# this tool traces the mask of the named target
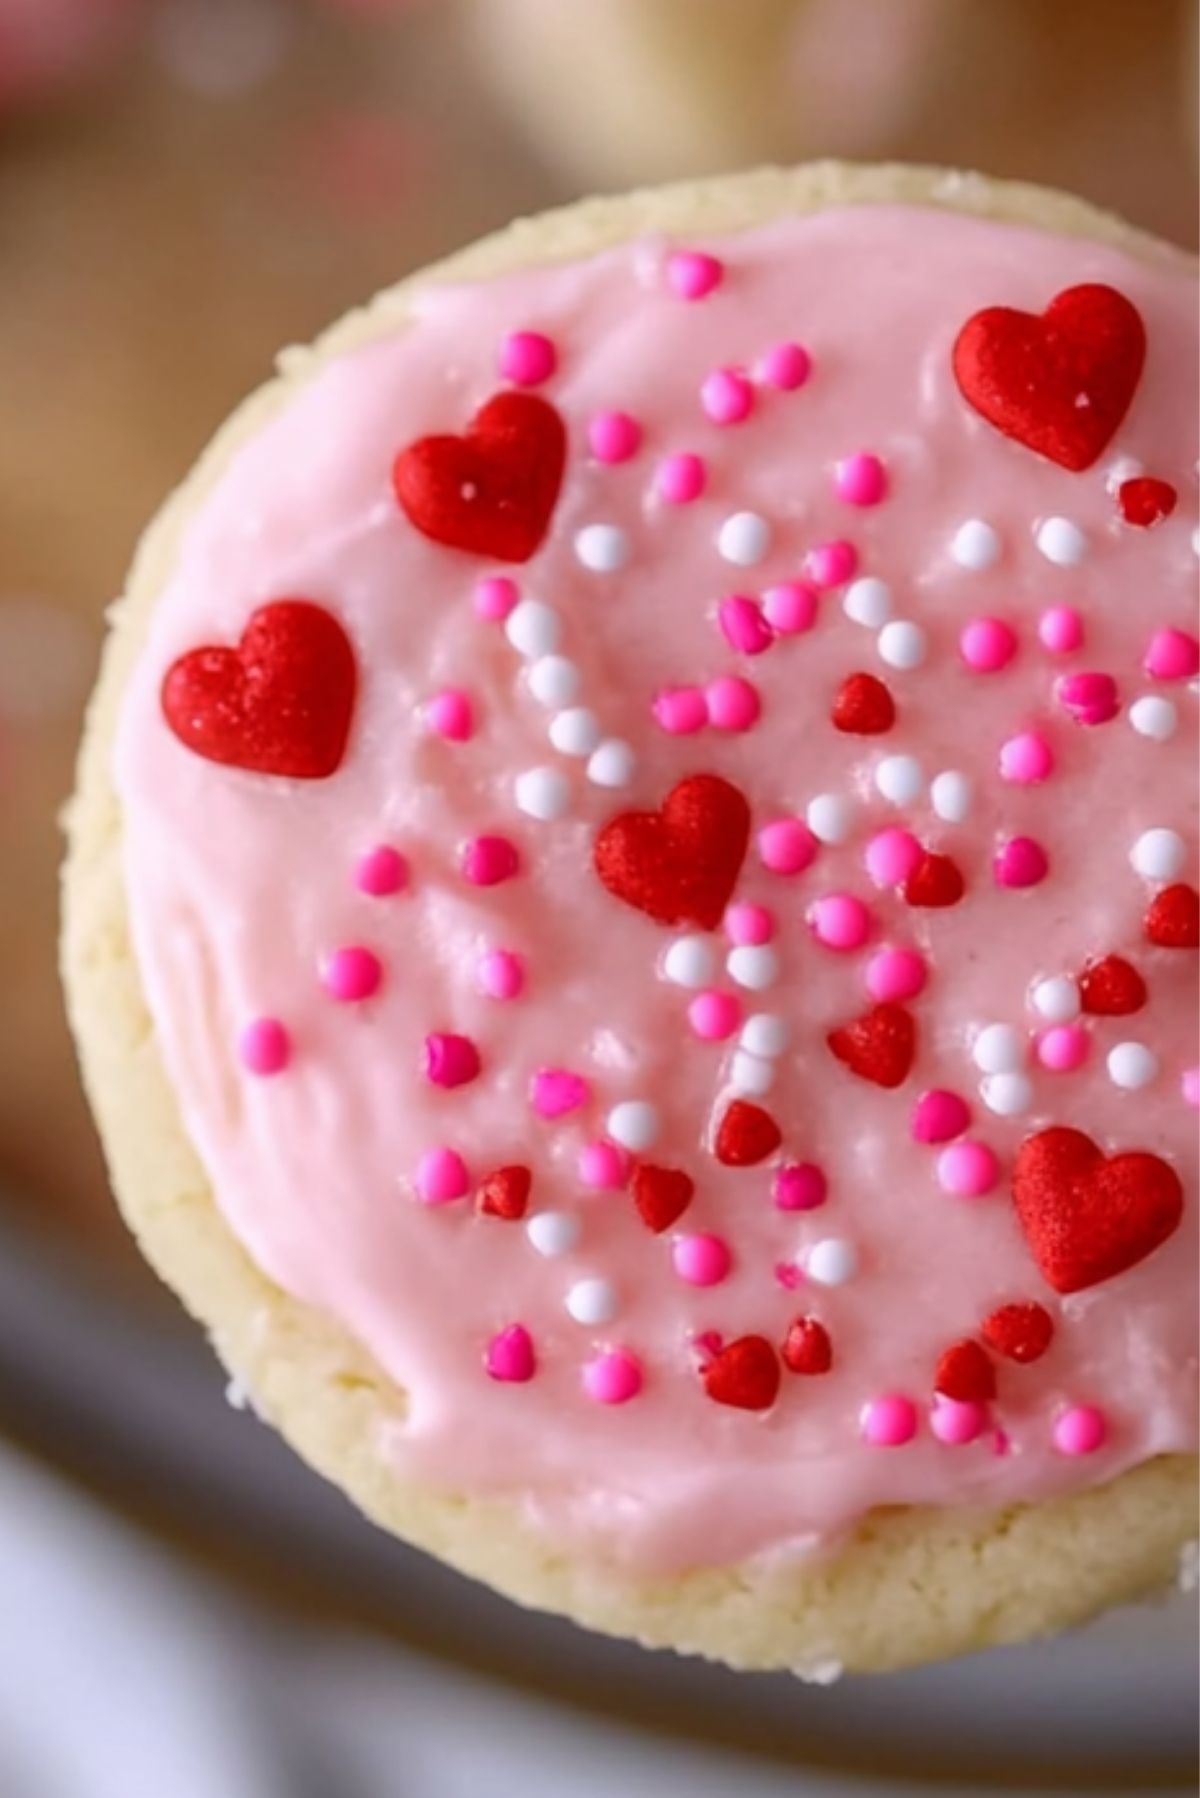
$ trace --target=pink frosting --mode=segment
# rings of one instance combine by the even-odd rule
[[[1193,629],[1195,299],[1190,267],[935,211],[873,207],[784,222],[708,245],[628,245],[575,265],[424,293],[412,327],[327,365],[235,458],[193,521],[125,698],[116,759],[135,950],[166,1066],[224,1218],[270,1278],[346,1326],[409,1395],[377,1446],[399,1477],[457,1492],[508,1496],[573,1548],[659,1571],[812,1545],[878,1504],[1002,1504],[1071,1490],[1195,1441],[1196,1128],[1180,1083],[1191,1065],[1192,957],[1143,940],[1142,914],[1167,879],[1195,880],[1193,691],[1144,667],[1153,633]],[[299,595],[331,611],[350,636],[361,678],[348,749],[331,778],[294,781],[204,761],[167,730],[158,698],[167,666],[199,645],[234,645],[256,606]],[[1149,356],[1129,414],[1095,467],[1072,474],[1005,438],[966,405],[951,374],[950,347],[967,317],[991,304],[1040,311],[1061,288],[1095,280],[1119,287],[1145,319]],[[396,453],[422,434],[459,431],[496,386],[497,359],[521,332],[549,346],[539,389],[568,427],[567,472],[546,538],[527,565],[502,567],[426,539],[396,506],[389,475]],[[1009,1198],[1013,1159],[1024,1138],[1054,1123],[1170,1161],[1184,1183],[1184,1219],[1167,1244],[1119,1276],[1064,1299],[1041,1278]],[[591,865],[595,832],[619,811],[655,808],[678,780],[720,773],[749,800],[752,836],[725,932],[666,927],[605,891]],[[963,1429],[931,1423],[935,1364],[999,1305],[1032,1299],[1055,1319],[1049,1352],[1028,1367],[997,1359],[997,1397]],[[724,1344],[751,1333],[779,1346],[800,1314],[829,1331],[831,1369],[790,1372],[765,1412],[715,1401],[702,1371]],[[866,1012],[886,966],[921,971],[898,987],[920,1030],[912,1075],[894,1092],[857,1077],[828,1051],[826,1034]],[[1150,998],[1135,1016],[1082,1018],[1093,1050],[1074,1070],[1043,1066],[1036,1043],[1072,1016],[1072,977],[1110,952],[1138,965]],[[866,872],[866,845],[893,828],[953,861],[967,888],[958,904],[919,908]],[[735,1088],[779,1122],[782,1146],[754,1168],[719,1165],[710,1134]],[[567,672],[521,653],[521,608],[476,609],[478,581],[501,575],[552,612]],[[1121,520],[1111,470],[1122,457],[1179,489],[1177,511],[1150,530]],[[862,670],[887,685],[897,721],[879,736],[833,729],[830,710],[846,676]],[[696,1191],[679,1221],[654,1234],[626,1182],[645,1163],[689,1174]],[[996,1179],[946,1179],[974,1149],[912,1122],[922,1092],[966,1117]],[[463,1163],[472,1193],[499,1168],[531,1171],[524,1216],[487,1215],[461,1192]],[[807,628],[767,640],[768,595],[806,576],[822,588]],[[1110,676],[1120,711],[1081,722],[1057,694],[1070,674]],[[972,669],[958,646],[972,619],[1000,620],[1015,649]],[[1032,731],[1050,752],[1046,778],[1005,779],[1001,749]],[[665,458],[701,457],[704,491],[680,506],[660,490]],[[805,854],[773,865],[753,846],[766,825],[802,820]],[[1083,619],[1083,647],[1051,656],[1038,621],[1068,605]],[[431,695],[470,695],[470,739],[429,729]],[[241,1048],[266,1018],[290,1051],[268,1079]],[[1079,527],[1083,559],[1053,561],[1035,535],[1047,518]],[[580,1178],[610,1130],[629,1150],[612,1181]],[[805,383],[764,381],[764,357],[802,344]],[[1130,709],[1145,694],[1171,701],[1174,731],[1137,729]],[[997,552],[956,560],[955,535],[971,520],[991,526]],[[619,457],[595,442],[596,419],[637,419]],[[504,880],[464,876],[494,839],[507,846]],[[402,858],[407,880],[362,879],[381,844]],[[671,723],[656,699],[696,693],[696,720]],[[1053,979],[1057,1016],[1031,997]],[[501,992],[483,969],[521,971]]]

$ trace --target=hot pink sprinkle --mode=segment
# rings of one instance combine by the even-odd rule
[[[975,1401],[957,1401],[936,1393],[930,1413],[930,1425],[932,1433],[939,1442],[952,1446],[964,1445],[978,1439],[987,1426],[987,1408]]]
[[[709,1233],[679,1236],[672,1246],[672,1261],[676,1274],[688,1284],[705,1287],[717,1284],[726,1278],[732,1265],[732,1257],[728,1244],[720,1237]]]
[[[588,1083],[578,1074],[563,1069],[541,1069],[534,1074],[531,1089],[531,1105],[540,1117],[554,1119],[570,1113],[585,1104],[589,1095]]]
[[[709,720],[718,730],[743,733],[753,727],[761,713],[761,702],[757,690],[750,682],[739,676],[722,676],[709,683],[703,691]]]
[[[595,1401],[604,1404],[622,1404],[633,1398],[643,1389],[643,1374],[640,1362],[633,1355],[623,1351],[607,1351],[585,1363],[582,1376],[585,1393]]]
[[[942,1189],[956,1197],[982,1197],[994,1189],[999,1176],[999,1164],[993,1151],[985,1144],[974,1141],[964,1141],[951,1144],[938,1155],[936,1166],[937,1179]]]
[[[1047,854],[1043,847],[1032,838],[1020,836],[1011,839],[1000,847],[993,860],[993,872],[996,884],[1008,888],[1027,888],[1038,884],[1047,876],[1049,865]]]
[[[598,413],[589,423],[587,435],[589,449],[597,460],[606,464],[620,464],[630,459],[637,453],[642,441],[642,428],[638,421],[628,414],[620,411]]]
[[[261,1076],[272,1076],[284,1070],[290,1061],[291,1043],[289,1034],[282,1022],[274,1017],[265,1016],[253,1020],[245,1026],[238,1039],[238,1052],[243,1065],[251,1073]]]
[[[882,501],[887,491],[887,477],[883,462],[875,454],[860,452],[837,463],[834,474],[834,486],[837,497],[846,503],[861,507],[872,506]]]
[[[999,769],[1002,779],[1017,784],[1037,784],[1048,778],[1053,771],[1055,763],[1053,750],[1044,736],[1034,731],[1024,731],[1003,742],[999,755]]]
[[[424,1153],[417,1166],[415,1180],[419,1196],[426,1204],[441,1204],[464,1197],[469,1188],[469,1175],[464,1161],[457,1152],[445,1147],[439,1147]]]
[[[409,882],[409,869],[405,858],[391,846],[379,845],[364,854],[355,865],[354,882],[359,891],[371,897],[386,897],[404,889]]]
[[[503,622],[519,602],[519,588],[510,578],[499,576],[480,578],[473,590],[473,605],[477,616],[489,622]]]
[[[692,1338],[692,1347],[702,1368],[720,1353],[724,1345],[724,1339],[718,1331],[710,1330],[696,1333]]]
[[[475,1044],[467,1037],[452,1033],[432,1033],[425,1038],[425,1074],[432,1084],[447,1088],[453,1088],[469,1083],[479,1076],[480,1058]]]
[[[805,384],[811,372],[812,362],[809,354],[799,343],[783,342],[765,352],[755,367],[759,382],[782,391],[793,391]]]
[[[741,1006],[735,995],[716,989],[697,994],[688,1005],[687,1014],[689,1023],[694,1033],[703,1040],[715,1041],[728,1039],[738,1028],[741,1021]]]
[[[957,1092],[941,1089],[932,1089],[920,1095],[914,1107],[911,1125],[911,1133],[914,1140],[924,1144],[936,1144],[948,1142],[962,1134],[969,1126],[971,1114],[967,1103]]]
[[[826,590],[843,584],[853,578],[858,568],[858,555],[853,545],[848,542],[839,540],[818,546],[809,551],[804,561],[804,572],[819,590]]]
[[[481,886],[490,886],[499,884],[515,876],[519,868],[519,857],[515,845],[505,837],[485,835],[474,839],[467,843],[463,851],[462,872],[470,883]]]
[[[488,997],[498,1000],[510,1000],[518,996],[524,985],[524,967],[521,957],[511,951],[501,949],[486,952],[477,963],[476,974],[479,987]]]
[[[1102,1446],[1108,1435],[1107,1420],[1103,1411],[1093,1406],[1074,1406],[1063,1412],[1056,1420],[1053,1431],[1054,1446],[1061,1453],[1074,1456],[1092,1453]]]
[[[703,252],[679,249],[668,256],[666,264],[666,276],[669,287],[677,297],[691,301],[702,299],[714,290],[721,282],[725,267],[718,258]]]
[[[335,999],[345,1002],[355,1002],[367,999],[377,991],[382,981],[383,969],[380,960],[372,951],[361,946],[347,946],[334,951],[325,962],[321,971],[321,978],[326,988]]]
[[[1038,623],[1038,636],[1043,647],[1055,654],[1071,653],[1082,646],[1084,635],[1083,619],[1077,610],[1070,607],[1061,606],[1051,608],[1043,613]]]
[[[1193,1067],[1184,1071],[1181,1080],[1181,1091],[1184,1102],[1196,1108],[1200,1108],[1200,1067]]]
[[[1106,673],[1092,671],[1062,676],[1056,683],[1055,690],[1058,700],[1078,723],[1092,727],[1109,721],[1117,715],[1121,707],[1116,682]]]
[[[1051,1071],[1074,1071],[1083,1065],[1089,1054],[1090,1038],[1086,1030],[1076,1025],[1052,1026],[1040,1034],[1036,1043],[1036,1056],[1040,1064]]]
[[[865,973],[866,986],[872,998],[880,1002],[894,1002],[913,997],[923,989],[926,981],[926,965],[918,951],[908,949],[882,948],[873,955],[867,965]]]
[[[869,1401],[861,1413],[861,1432],[864,1440],[871,1446],[894,1447],[906,1444],[916,1435],[918,1426],[917,1408],[909,1398],[897,1394],[886,1394]]]
[[[605,1139],[586,1145],[580,1153],[578,1167],[580,1181],[591,1190],[604,1191],[617,1191],[623,1189],[629,1178],[629,1156],[619,1145]]]
[[[776,1283],[786,1290],[795,1291],[805,1282],[805,1270],[795,1261],[780,1261],[775,1264],[773,1272]]]
[[[773,915],[766,907],[746,902],[739,902],[730,906],[724,916],[723,923],[727,938],[737,946],[758,946],[771,941],[775,933],[775,920]]]
[[[515,1383],[524,1383],[532,1379],[536,1371],[536,1359],[532,1339],[527,1329],[518,1323],[500,1330],[488,1344],[485,1356],[486,1373],[494,1380]]]
[[[676,687],[660,690],[653,703],[653,714],[657,723],[670,734],[692,734],[708,723],[708,707],[704,692],[694,687]]]
[[[474,725],[471,703],[467,694],[460,689],[447,689],[438,694],[428,702],[425,708],[425,718],[429,728],[442,737],[451,741],[466,741],[473,735]]]
[[[543,334],[530,331],[518,331],[509,334],[503,339],[498,356],[498,371],[503,378],[522,386],[537,385],[549,378],[557,368],[557,356],[554,344]]]
[[[981,617],[971,620],[963,629],[960,636],[960,653],[965,664],[975,672],[994,672],[1004,668],[1013,658],[1018,647],[1016,633],[1004,620],[993,617]]]
[[[701,406],[707,417],[714,422],[721,424],[733,424],[745,420],[751,413],[754,403],[754,389],[748,377],[740,370],[733,368],[720,368],[707,376],[701,386]]]
[[[1011,1451],[1011,1441],[1007,1432],[999,1427],[992,1431],[991,1446],[993,1455],[999,1458],[1007,1456]]]
[[[777,1209],[788,1211],[817,1209],[826,1202],[828,1188],[825,1174],[819,1166],[809,1163],[788,1164],[776,1172],[772,1187],[772,1200]]]
[[[1200,641],[1190,633],[1176,628],[1165,628],[1155,632],[1148,646],[1143,665],[1147,673],[1157,679],[1169,681],[1191,679],[1200,671]]]
[[[807,582],[791,581],[769,587],[763,595],[763,612],[772,630],[781,635],[799,634],[811,629],[817,617],[819,596],[816,589]]]
[[[758,655],[770,647],[774,639],[772,631],[758,602],[746,596],[734,595],[723,600],[718,609],[718,622],[723,635],[734,650],[751,656]]]
[[[836,893],[823,896],[813,902],[808,911],[808,923],[816,939],[825,946],[840,951],[850,951],[861,947],[870,935],[872,924],[871,914],[867,906],[853,894]]]
[[[658,466],[655,476],[655,487],[661,498],[671,504],[688,504],[699,498],[706,486],[707,474],[705,462],[700,456],[692,453],[678,453],[665,458]]]
[[[794,876],[804,871],[816,858],[819,841],[804,821],[792,818],[772,821],[761,829],[757,838],[757,850],[764,867],[774,873],[786,876]]]
[[[920,843],[912,834],[898,827],[888,827],[873,836],[866,847],[864,858],[866,869],[873,882],[880,887],[898,887],[908,879],[922,859],[924,852]]]

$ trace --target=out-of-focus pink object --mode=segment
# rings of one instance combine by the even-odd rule
[[[128,41],[145,8],[144,0],[0,0],[0,109],[34,104],[65,89],[81,85],[104,70]]]

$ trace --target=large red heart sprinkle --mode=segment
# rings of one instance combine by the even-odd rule
[[[635,1172],[633,1182],[634,1201],[641,1218],[652,1231],[659,1234],[677,1221],[691,1202],[695,1189],[693,1180],[684,1172],[650,1165],[640,1165]]]
[[[856,1020],[830,1033],[826,1040],[833,1054],[858,1076],[886,1088],[895,1088],[902,1084],[910,1072],[916,1053],[916,1023],[903,1007],[893,1003],[880,1003]]]
[[[883,734],[892,728],[896,716],[895,705],[890,691],[882,681],[868,673],[859,672],[848,676],[838,692],[832,711],[832,721],[836,729],[847,734],[870,735]]]
[[[1086,1289],[1132,1268],[1167,1240],[1180,1223],[1183,1203],[1182,1187],[1174,1170],[1158,1157],[1144,1152],[1127,1152],[1108,1158],[1084,1132],[1055,1126],[1027,1138],[1018,1152],[1013,1179],[1013,1200],[1026,1240],[1045,1279],[1061,1294]]]
[[[961,1403],[986,1403],[995,1397],[996,1387],[995,1370],[984,1349],[973,1339],[964,1339],[946,1349],[938,1359],[933,1387],[937,1394]]]
[[[695,923],[711,930],[720,922],[746,854],[750,824],[749,806],[739,790],[718,776],[703,774],[685,778],[669,793],[659,812],[623,813],[609,821],[595,838],[594,865],[603,884],[613,895],[663,924]]]
[[[183,744],[205,759],[259,773],[316,780],[333,774],[342,761],[353,712],[357,679],[353,651],[343,627],[327,610],[305,599],[285,599],[262,606],[252,614],[237,647],[201,647],[181,656],[168,670],[161,689],[161,707],[170,729]]]
[[[1084,968],[1079,980],[1079,985],[1082,1008],[1085,1013],[1101,1016],[1122,1016],[1134,1014],[1145,1005],[1147,998],[1146,984],[1138,970],[1122,957],[1110,955]]]
[[[1156,894],[1144,917],[1144,934],[1151,943],[1168,948],[1195,948],[1200,945],[1200,897],[1194,889],[1183,883],[1176,883],[1163,889]]]
[[[744,1100],[736,1099],[730,1103],[721,1120],[715,1143],[716,1158],[725,1166],[744,1167],[760,1164],[781,1145],[782,1135],[774,1119],[762,1108]]]
[[[1122,516],[1128,524],[1142,528],[1150,528],[1171,515],[1177,503],[1177,491],[1171,484],[1163,480],[1142,476],[1122,482],[1117,491],[1118,504]]]
[[[432,540],[482,556],[508,562],[525,562],[534,554],[546,533],[558,497],[566,458],[566,432],[560,415],[547,401],[533,394],[505,391],[494,396],[479,410],[462,436],[434,435],[420,439],[398,454],[392,472],[397,500],[414,526]]]
[[[1022,1365],[1038,1360],[1046,1351],[1054,1335],[1054,1322],[1048,1311],[1040,1304],[1030,1301],[1009,1303],[996,1309],[982,1323],[981,1332],[988,1345],[996,1353]]]
[[[947,855],[926,851],[903,885],[903,897],[910,906],[925,908],[944,908],[954,905],[962,898],[965,888],[963,876],[954,861]]]
[[[532,1181],[530,1169],[520,1164],[501,1167],[486,1176],[481,1182],[478,1195],[478,1207],[482,1213],[510,1221],[522,1218],[526,1214]]]
[[[972,316],[961,329],[953,350],[954,374],[966,402],[1005,435],[1070,470],[1079,472],[1095,463],[1124,418],[1140,379],[1147,348],[1142,318],[1130,301],[1109,285],[1085,284],[1062,291],[1040,316],[1005,307],[990,307]]]
[[[785,1366],[793,1373],[805,1375],[818,1375],[828,1371],[832,1364],[832,1344],[826,1328],[816,1319],[809,1317],[798,1317],[789,1327],[781,1352]]]
[[[776,1401],[781,1381],[780,1366],[773,1347],[763,1336],[746,1335],[725,1346],[708,1364],[703,1375],[705,1388],[709,1397],[719,1403],[746,1410],[766,1410]]]

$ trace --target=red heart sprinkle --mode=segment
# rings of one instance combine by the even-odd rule
[[[746,854],[750,823],[749,806],[739,790],[718,776],[702,774],[685,778],[671,791],[658,812],[629,812],[614,817],[599,831],[594,848],[594,864],[602,884],[617,898],[667,925],[691,922],[711,930],[720,922]]]
[[[1174,487],[1164,480],[1142,476],[1125,481],[1118,487],[1117,498],[1122,517],[1128,524],[1142,528],[1150,528],[1171,515],[1177,504],[1177,493]]]
[[[858,1076],[886,1088],[899,1087],[907,1077],[915,1059],[917,1037],[915,1020],[904,1008],[893,1003],[880,1003],[856,1020],[830,1033],[826,1040],[833,1054]]]
[[[1129,962],[1116,955],[1110,955],[1085,967],[1079,978],[1079,984],[1082,1008],[1085,1013],[1101,1016],[1125,1016],[1138,1012],[1147,1002],[1147,989],[1143,977]]]
[[[660,1233],[670,1227],[684,1212],[691,1202],[695,1189],[693,1180],[684,1172],[650,1165],[639,1165],[634,1174],[632,1188],[635,1205],[642,1219],[653,1232]]]
[[[763,1336],[748,1334],[728,1344],[708,1363],[703,1375],[706,1394],[718,1403],[747,1410],[766,1410],[776,1401],[781,1381],[781,1372],[774,1348]]]
[[[525,1215],[531,1190],[532,1178],[529,1168],[522,1165],[509,1165],[498,1168],[483,1178],[478,1191],[478,1208],[484,1214],[507,1220],[517,1220]]]
[[[954,905],[962,898],[965,888],[963,877],[955,862],[947,855],[927,851],[905,882],[902,891],[905,902],[914,907],[931,908],[944,908]]]
[[[462,436],[434,435],[417,440],[398,455],[393,466],[394,491],[401,507],[417,530],[437,542],[481,556],[508,562],[525,562],[534,554],[546,533],[557,500],[565,464],[566,434],[561,416],[546,400],[529,393],[506,391],[494,396],[477,412]]]
[[[817,1375],[827,1372],[832,1364],[832,1346],[828,1332],[818,1320],[810,1317],[798,1317],[789,1327],[781,1352],[785,1366],[793,1373],[805,1375]]]
[[[937,1394],[961,1403],[987,1403],[995,1397],[996,1380],[994,1367],[980,1344],[972,1339],[964,1339],[946,1349],[938,1359],[933,1388]]]
[[[773,1118],[762,1108],[743,1100],[734,1099],[723,1115],[718,1131],[715,1146],[716,1159],[724,1165],[732,1167],[745,1167],[759,1164],[778,1148],[782,1140],[780,1129]]]
[[[1143,321],[1132,303],[1109,285],[1085,284],[1059,292],[1040,317],[1013,308],[990,307],[972,316],[961,329],[953,350],[953,368],[959,388],[969,405],[1006,436],[1071,471],[1085,470],[1096,461],[1126,415],[1143,370],[1146,342]]]
[[[1126,1152],[1107,1158],[1089,1137],[1073,1128],[1053,1127],[1026,1138],[1018,1153],[1013,1176],[1013,1200],[1026,1240],[1044,1277],[1060,1294],[1084,1290],[1130,1269],[1164,1243],[1179,1225],[1183,1203],[1182,1185],[1173,1169],[1158,1157],[1144,1152]]]
[[[887,686],[876,677],[868,673],[859,672],[848,676],[837,693],[832,712],[832,721],[836,729],[847,734],[868,735],[884,734],[893,727],[896,715],[894,700]]]
[[[1200,945],[1200,897],[1194,889],[1183,883],[1177,883],[1163,889],[1155,895],[1144,917],[1144,933],[1148,940],[1156,945],[1171,948],[1195,948]]]
[[[1025,1364],[1038,1360],[1046,1351],[1054,1335],[1054,1322],[1048,1311],[1040,1304],[1031,1301],[1012,1303],[999,1307],[986,1318],[981,1327],[983,1337],[994,1352],[1018,1363]]]

